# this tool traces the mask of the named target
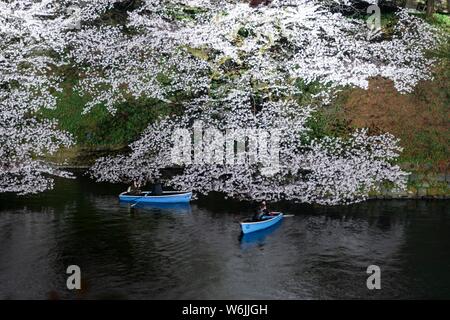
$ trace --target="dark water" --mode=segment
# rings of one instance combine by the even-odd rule
[[[131,209],[126,205],[119,205],[117,195],[124,186],[91,183],[86,177],[75,180],[58,181],[54,191],[31,197],[0,196],[0,298],[7,299],[29,298],[92,299],[104,298],[143,299],[328,299],[351,298],[358,299],[387,298],[391,299],[450,298],[450,213],[448,201],[372,201],[351,206],[330,208],[281,204],[274,208],[296,216],[284,219],[281,224],[265,232],[241,239],[238,221],[251,214],[250,208],[214,196],[194,203],[189,206],[170,208],[141,208]],[[66,288],[66,267],[73,264],[81,266],[83,290],[75,293]],[[366,286],[366,268],[373,263],[381,268],[381,290],[368,290]]]

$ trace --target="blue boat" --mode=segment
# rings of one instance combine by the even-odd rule
[[[265,229],[270,227],[281,221],[283,217],[283,213],[279,212],[271,212],[271,213],[262,217],[262,220],[258,221],[247,220],[240,223],[242,231],[245,234]]]
[[[249,233],[243,234],[245,233],[241,233],[239,237],[239,241],[242,249],[250,248],[255,246],[256,245],[261,245],[265,244],[266,240],[274,234],[276,230],[278,230],[282,223],[281,222],[265,229]]]
[[[165,191],[160,195],[152,195],[152,191],[144,191],[138,195],[130,194],[127,192],[120,193],[119,197],[120,201],[127,202],[131,202],[136,204],[139,203],[178,203],[189,203],[192,197],[192,192],[180,191],[182,192],[172,191]]]

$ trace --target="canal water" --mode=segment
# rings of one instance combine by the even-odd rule
[[[271,207],[294,216],[285,218],[280,224],[268,230],[242,238],[238,222],[252,214],[252,206],[224,199],[218,195],[213,195],[185,206],[149,207],[121,205],[116,195],[125,188],[120,185],[96,184],[84,176],[74,180],[58,180],[54,190],[42,194],[23,197],[0,194],[0,299],[381,299],[450,298],[450,207],[448,201],[424,201],[412,200],[370,201],[349,206],[327,207],[281,203]],[[68,265],[77,265],[81,268],[82,291],[69,291],[66,286]],[[381,290],[368,290],[366,285],[368,265],[378,265],[381,270]]]

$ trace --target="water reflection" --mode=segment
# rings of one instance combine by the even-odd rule
[[[154,213],[178,214],[188,214],[192,213],[191,205],[188,203],[159,203],[161,204],[155,203],[138,203],[134,204],[132,203],[120,202],[120,206],[126,208],[130,210],[139,210],[143,212]]]
[[[279,229],[281,225],[283,222],[283,220],[278,223],[266,229],[261,230],[254,232],[245,234],[243,233],[240,234],[238,239],[239,239],[241,246],[242,249],[247,249],[252,247],[256,245],[262,245],[266,242],[266,238],[272,234],[278,229]]]

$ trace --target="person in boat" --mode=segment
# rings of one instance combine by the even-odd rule
[[[160,181],[158,181],[153,184],[151,194],[154,195],[159,196],[157,195],[162,195],[163,193],[162,185]]]
[[[266,203],[264,200],[260,205],[258,209],[253,218],[254,221],[260,221],[262,220],[264,215],[268,215],[269,213],[268,209],[267,208]]]
[[[128,191],[127,189],[128,194],[133,195],[139,195],[143,192],[140,189],[140,184],[136,181],[134,181],[130,187],[129,185]]]

